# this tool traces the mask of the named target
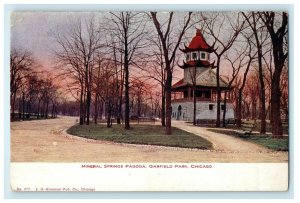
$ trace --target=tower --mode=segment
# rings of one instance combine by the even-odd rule
[[[199,29],[196,29],[196,34],[192,39],[188,47],[187,48],[186,44],[184,49],[180,49],[185,55],[185,61],[183,61],[183,65],[180,65],[180,68],[184,69],[184,81],[192,83],[191,82],[194,72],[195,70],[195,74],[196,78],[203,72],[209,68],[213,68],[213,64],[210,63],[210,53],[214,52],[213,47],[212,47],[208,45]]]
[[[210,62],[210,55],[214,51],[213,47],[208,45],[199,29],[197,29],[196,34],[192,39],[188,46],[185,45],[183,49],[179,49],[185,54],[185,59],[179,67],[184,70],[184,77],[172,86],[172,119],[192,121],[193,115],[193,92],[195,92],[196,102],[196,119],[199,120],[214,122],[216,118],[216,100],[217,78],[216,74],[212,69],[214,68],[213,63]],[[222,106],[222,110],[226,110],[226,119],[234,119],[233,106],[231,100],[232,95],[230,92],[231,88],[228,88],[228,84],[220,77],[219,78],[221,91],[224,93],[225,91],[229,92],[227,99],[227,107]],[[196,91],[192,91],[194,87]]]

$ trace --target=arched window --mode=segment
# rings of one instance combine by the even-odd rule
[[[197,60],[197,52],[193,52],[192,54],[192,58],[193,60]]]
[[[206,60],[206,53],[204,52],[200,52],[200,59],[202,60]]]
[[[181,111],[182,107],[180,104],[178,107],[178,111]]]
[[[182,106],[180,104],[178,107],[178,116],[182,116],[181,115]]]
[[[186,59],[187,61],[190,60],[190,53],[187,53],[186,55]]]

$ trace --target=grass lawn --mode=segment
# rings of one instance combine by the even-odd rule
[[[253,134],[248,137],[240,137],[238,132],[233,130],[212,129],[211,129],[208,130],[210,131],[220,133],[236,137],[240,139],[258,144],[270,149],[278,151],[288,151],[288,146],[289,148],[288,141],[288,137],[284,137],[283,139],[274,139],[271,137],[266,135],[254,134]]]
[[[73,126],[66,131],[70,134],[90,139],[110,141],[121,143],[140,144],[151,145],[166,146],[187,148],[208,149],[212,149],[212,143],[201,137],[187,132],[174,127],[172,127],[172,135],[164,135],[164,127],[156,125],[135,124],[131,124],[131,130],[125,130],[123,125],[114,125],[110,128],[108,128],[104,125],[100,125],[90,124],[89,126],[85,125],[77,125]]]
[[[282,122],[283,133],[286,134],[290,133],[288,132],[289,130],[288,124],[287,122]],[[267,132],[271,133],[272,131],[272,127],[269,121],[266,121],[266,132]],[[260,120],[256,120],[256,125],[254,129],[256,131],[260,131],[260,122],[261,124]],[[253,124],[254,122],[254,120],[243,120],[242,123],[245,124]]]

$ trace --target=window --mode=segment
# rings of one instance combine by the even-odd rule
[[[225,105],[221,105],[221,110],[225,110]]]
[[[192,58],[195,60],[197,60],[197,53],[195,52],[192,53]]]
[[[186,55],[186,60],[188,61],[190,58],[190,54],[188,52]]]
[[[209,110],[213,110],[213,104],[209,104]]]
[[[205,93],[205,98],[211,98],[211,92],[207,91]]]
[[[188,96],[188,92],[186,91],[184,91],[184,98],[187,98]]]
[[[201,52],[200,58],[201,57],[200,59],[206,59],[206,53],[205,52]]]

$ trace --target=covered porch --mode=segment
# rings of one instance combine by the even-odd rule
[[[217,89],[215,88],[200,87],[196,87],[195,91],[196,101],[205,101],[216,102],[217,100]],[[187,86],[189,87],[172,89],[172,101],[177,102],[193,101],[193,88],[189,86]],[[227,92],[226,94],[226,98],[228,102],[232,102],[234,98],[232,88],[228,89],[229,88],[221,88],[221,101],[224,101],[225,97],[225,92]]]

